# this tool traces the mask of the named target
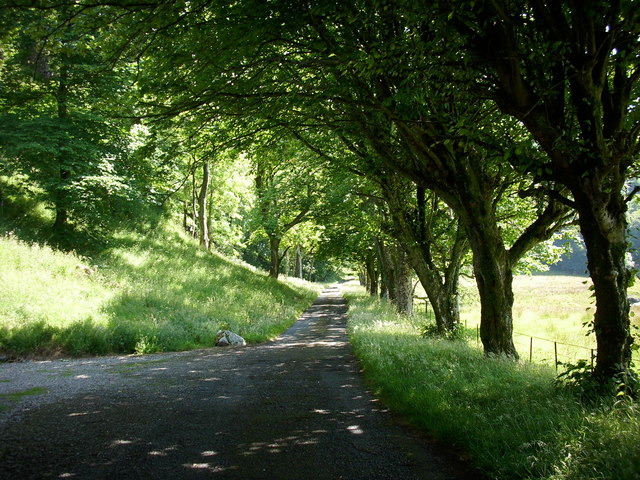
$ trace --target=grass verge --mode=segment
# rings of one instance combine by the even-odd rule
[[[489,478],[503,480],[512,479],[583,480],[603,479],[636,480],[640,477],[640,419],[638,405],[630,402],[609,405],[587,406],[581,403],[569,392],[554,386],[555,370],[547,366],[486,357],[479,351],[463,342],[423,339],[412,320],[397,316],[390,306],[355,290],[346,290],[349,303],[349,333],[357,355],[362,362],[366,375],[376,394],[391,408],[419,427],[438,438],[462,449]]]
[[[152,235],[125,232],[115,235],[109,249],[92,259],[60,252],[47,247],[26,244],[9,237],[0,237],[0,282],[4,287],[0,302],[0,353],[13,356],[89,355],[115,353],[148,353],[209,347],[217,329],[230,329],[243,336],[249,342],[259,342],[275,337],[294,322],[300,313],[310,305],[317,295],[319,286],[296,280],[277,281],[245,265],[202,250],[194,241],[169,224],[159,226]]]

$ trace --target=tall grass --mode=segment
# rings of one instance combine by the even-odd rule
[[[469,455],[474,463],[493,479],[542,479],[555,480],[602,479],[637,480],[640,475],[640,419],[637,405],[629,402],[618,405],[585,406],[569,392],[554,385],[555,370],[548,366],[485,357],[478,349],[461,341],[455,342],[421,338],[415,320],[400,317],[387,305],[351,290],[348,294],[350,319],[349,330],[352,343],[374,390],[390,407],[439,439],[452,443]]]
[[[522,358],[528,360],[531,349],[533,362],[554,365],[556,352],[559,361],[563,363],[589,358],[596,347],[596,341],[589,326],[593,318],[595,306],[590,287],[592,282],[588,277],[555,275],[523,275],[514,277],[513,287],[515,300],[513,309],[514,335],[514,343]],[[465,279],[461,283],[461,322],[470,330],[475,331],[480,321],[480,305],[475,281]],[[632,324],[640,327],[640,305],[636,305],[631,308]],[[640,282],[629,289],[629,294],[640,298]],[[476,338],[474,332],[469,332],[471,337]]]
[[[222,328],[232,329],[253,343],[270,339],[288,327],[316,296],[318,287],[299,281],[276,281],[247,266],[201,250],[194,242],[169,224],[160,224],[153,235],[125,232],[114,235],[111,248],[91,260],[40,246],[24,244],[12,238],[0,237],[0,284],[4,286],[0,301],[0,352],[10,355],[72,355],[169,351],[192,349],[210,346],[216,331]],[[87,272],[81,265],[93,267],[95,271]]]

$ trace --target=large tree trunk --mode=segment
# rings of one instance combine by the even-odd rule
[[[500,227],[493,207],[494,203],[488,195],[482,200],[483,196],[473,192],[473,198],[477,199],[477,203],[467,203],[458,206],[461,221],[465,228],[473,254],[473,266],[481,302],[481,320],[480,333],[486,353],[518,357],[512,338],[513,332],[513,322],[512,311],[514,297],[512,287],[514,266],[534,245],[549,238],[567,219],[567,209],[559,202],[550,200],[546,206],[512,244],[508,251],[505,247]]]
[[[203,177],[201,187],[198,196],[198,207],[199,213],[198,217],[199,227],[199,242],[201,246],[208,250],[210,246],[210,242],[208,230],[207,199],[208,189],[210,176],[209,167],[209,162],[204,162],[203,167]]]
[[[420,249],[413,246],[408,247],[408,258],[426,294],[432,309],[436,323],[437,332],[443,335],[452,330],[459,322],[459,309],[457,308],[458,282],[458,277],[453,277],[446,281],[436,272],[429,265],[425,260]]]
[[[367,279],[368,291],[371,296],[378,296],[379,280],[379,273],[377,269],[374,255],[368,255],[365,261],[366,275]]]
[[[395,266],[389,250],[389,246],[385,245],[384,241],[380,238],[376,236],[375,240],[380,268],[380,297],[394,302],[396,294],[395,289],[396,278],[395,277]]]
[[[384,179],[380,179],[383,195],[390,211],[396,237],[406,253],[407,260],[415,272],[429,300],[435,319],[438,333],[444,335],[452,330],[459,322],[458,293],[459,272],[465,255],[468,250],[468,244],[458,225],[456,228],[455,238],[446,265],[436,265],[431,251],[432,235],[432,221],[426,218],[437,214],[435,204],[427,213],[426,191],[419,187],[415,189],[417,210],[412,210],[402,192],[408,193],[394,173],[389,173]]]
[[[512,260],[504,245],[490,197],[485,199],[481,205],[465,205],[460,208],[460,219],[465,229],[473,255],[473,268],[481,303],[480,335],[485,353],[491,355],[504,355],[510,357],[519,358],[513,342],[513,317],[512,312],[514,297],[512,288],[513,274]],[[481,199],[482,195],[474,192],[473,198]]]
[[[357,271],[358,277],[359,285],[366,288],[367,286],[367,277],[366,272],[364,266],[360,265],[358,268],[358,273]]]
[[[473,267],[481,302],[480,336],[484,347],[485,353],[490,354],[504,355],[519,358],[512,338],[513,332],[513,321],[512,310],[514,298],[512,288],[513,273],[511,268],[506,260],[507,255],[504,249],[492,247],[476,237],[470,241],[473,254]]]
[[[528,21],[518,23],[519,5],[504,2],[478,3],[475,14],[480,20],[479,25],[494,25],[491,29],[480,27],[473,33],[467,28],[466,13],[464,22],[451,21],[451,25],[464,25],[464,34],[470,46],[493,72],[482,71],[482,75],[496,80],[498,84],[487,89],[502,110],[521,121],[548,155],[550,162],[544,166],[544,177],[569,188],[579,217],[580,229],[586,245],[589,271],[593,282],[596,305],[593,325],[598,345],[597,361],[594,373],[596,379],[602,384],[629,370],[631,340],[627,292],[628,274],[624,260],[626,249],[626,201],[621,193],[626,179],[632,176],[638,149],[637,121],[628,117],[635,112],[639,76],[636,62],[629,60],[637,54],[638,23],[629,14],[635,6],[626,2],[531,2],[534,14]]]
[[[380,296],[387,299],[396,306],[398,313],[409,315],[413,315],[413,291],[411,277],[412,271],[407,254],[398,244],[386,245],[382,239],[376,238],[376,242],[380,267]]]
[[[596,307],[593,323],[597,344],[597,359],[594,375],[599,379],[607,379],[628,369],[631,361],[631,347],[633,339],[630,333],[629,304],[627,290],[630,274],[625,264],[625,257],[627,248],[626,235],[627,224],[625,214],[624,199],[618,194],[609,204],[600,208],[592,208],[598,203],[592,199],[585,205],[580,202],[581,198],[577,195],[580,227],[586,246],[589,272],[593,281]]]
[[[269,276],[273,278],[277,279],[279,275],[281,259],[279,251],[280,249],[281,238],[277,236],[273,235],[269,235],[270,257],[270,267]]]
[[[413,299],[412,270],[406,252],[400,246],[396,245],[392,249],[391,257],[394,265],[394,296],[393,301],[398,312],[405,315],[413,315]]]

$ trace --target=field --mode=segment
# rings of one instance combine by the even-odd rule
[[[513,310],[514,322],[514,342],[522,359],[536,363],[555,365],[555,360],[574,363],[578,359],[590,359],[596,348],[595,337],[586,326],[592,319],[595,306],[589,288],[592,281],[587,277],[544,274],[515,276],[513,285],[515,301]],[[461,282],[461,323],[467,328],[469,337],[480,347],[477,331],[480,318],[480,304],[474,280],[464,279]],[[631,312],[633,325],[640,326],[640,305],[632,306]],[[640,298],[640,282],[629,289],[629,295]],[[416,302],[415,307],[417,312],[425,316],[425,306],[423,302]]]

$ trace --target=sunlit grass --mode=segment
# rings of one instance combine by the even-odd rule
[[[113,293],[98,281],[96,277],[89,277],[78,265],[84,264],[86,260],[75,255],[64,254],[45,247],[24,244],[8,238],[0,238],[0,281],[3,286],[3,291],[0,297],[0,349],[7,352],[21,353],[46,351],[52,354],[63,347],[56,339],[63,330],[82,323],[91,323],[97,326],[107,324],[108,316],[99,308],[112,297]]]
[[[351,340],[373,390],[393,409],[435,437],[458,446],[492,479],[537,479],[562,480],[613,479],[626,480],[637,479],[640,471],[640,418],[637,405],[630,402],[614,407],[610,404],[587,407],[567,391],[554,386],[555,370],[551,366],[486,357],[472,344],[421,338],[415,320],[397,316],[393,310],[378,300],[350,291],[349,296],[349,330]]]
[[[554,365],[557,351],[557,360],[562,363],[573,362],[579,359],[590,359],[595,353],[596,343],[595,336],[589,333],[589,325],[593,318],[595,306],[590,288],[591,282],[588,277],[557,275],[523,275],[514,277],[513,287],[515,300],[513,309],[514,327],[514,342],[519,353],[523,359]],[[475,330],[480,320],[480,304],[474,280],[464,279],[461,283],[461,322],[470,330]],[[631,312],[633,324],[640,326],[640,306],[633,306]],[[636,285],[629,289],[629,295],[640,297],[640,285]]]
[[[263,341],[274,337],[287,328],[317,295],[318,287],[301,281],[276,281],[250,267],[201,250],[194,241],[169,225],[163,225],[153,236],[124,232],[115,236],[111,247],[98,258],[88,259],[38,246],[28,245],[6,237],[0,238],[0,282],[6,286],[0,300],[0,351],[18,355],[41,354],[64,354],[145,353],[209,347],[217,329],[226,328],[237,332],[250,342]],[[80,265],[97,267],[96,271],[88,274]]]

